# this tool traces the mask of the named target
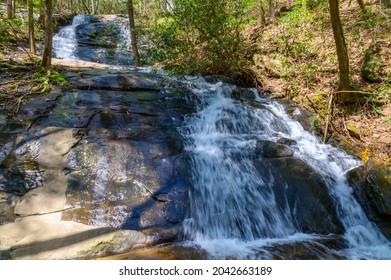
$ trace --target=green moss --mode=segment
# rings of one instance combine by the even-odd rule
[[[87,250],[83,250],[78,252],[78,255],[82,256],[80,257],[89,256],[95,256],[101,254],[110,250],[115,245],[113,242],[109,241],[107,242],[101,242],[97,244],[91,248]],[[115,238],[114,236],[113,240]]]
[[[378,82],[381,80],[378,74],[379,73],[379,69],[383,63],[378,55],[378,50],[374,49],[376,50],[368,50],[365,55],[361,71],[362,76],[365,81],[370,82]]]
[[[78,253],[81,257],[90,256],[94,256],[111,251],[112,249],[116,247],[121,238],[121,234],[116,234],[108,241],[102,241],[98,243],[89,249],[79,251]]]
[[[350,135],[355,138],[357,139],[361,139],[360,133],[359,132],[357,128],[351,124],[347,124],[347,129]]]

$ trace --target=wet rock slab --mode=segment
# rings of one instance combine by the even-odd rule
[[[327,191],[327,188],[321,177],[307,164],[303,161],[299,159],[291,157],[281,157],[277,154],[272,158],[254,159],[254,165],[259,173],[264,178],[268,178],[270,172],[272,172],[274,179],[274,187],[277,194],[278,204],[291,210],[296,226],[304,232],[324,234],[335,233],[343,233],[343,228],[336,214],[336,210],[334,206],[331,198]]]
[[[87,70],[78,75],[73,75],[71,72],[65,75],[69,80],[72,85],[80,89],[90,89],[130,91],[141,90],[159,91],[164,78],[160,75],[154,74],[148,74],[135,71],[113,70]]]
[[[181,124],[183,116],[190,111],[186,102],[176,96],[170,97],[150,88],[147,74],[145,78],[148,90],[130,91],[121,85],[121,91],[88,90],[62,93],[30,101],[21,107],[20,114],[12,118],[6,116],[2,117],[0,165],[0,210],[2,214],[1,224],[0,257],[7,259],[52,259],[83,258],[119,252],[126,249],[151,243],[155,244],[176,238],[178,227],[185,217],[187,206],[188,175],[186,169],[188,158],[183,153],[183,138],[176,130]],[[141,74],[136,79],[143,79]],[[144,235],[143,230],[149,230]]]

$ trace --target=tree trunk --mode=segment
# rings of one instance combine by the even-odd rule
[[[139,66],[139,54],[137,44],[137,35],[135,25],[134,13],[133,2],[132,0],[128,0],[127,4],[129,20],[130,33],[131,39],[132,53],[133,51],[134,66],[137,67]]]
[[[15,16],[16,12],[16,0],[12,0],[12,8],[13,18]]]
[[[265,26],[266,22],[265,13],[265,9],[264,11],[263,5],[261,0],[258,0],[258,4],[260,11],[260,17],[258,19],[258,24],[262,26]]]
[[[13,17],[13,1],[11,0],[7,0],[7,13],[8,19],[12,19]]]
[[[358,3],[362,12],[366,12],[366,10],[365,5],[363,0],[357,0]]]
[[[330,15],[333,32],[334,37],[335,41],[339,67],[339,84],[338,91],[347,91],[351,89],[350,85],[349,72],[349,59],[342,27],[339,10],[339,4],[338,0],[329,0],[330,10]],[[344,103],[348,102],[349,98],[349,93],[345,92],[339,94],[340,100],[343,104]]]
[[[268,0],[269,6],[269,17],[272,23],[273,22],[275,21],[275,1],[273,0]]]
[[[44,4],[43,0],[38,1],[40,2],[39,11],[40,12],[38,20],[38,24],[44,29],[44,23],[45,25],[44,20],[45,16],[44,11]]]
[[[84,0],[82,2],[82,4],[84,8],[85,13],[84,11],[84,13],[89,14],[91,14],[91,12],[88,2],[87,2]]]
[[[36,46],[34,30],[34,22],[33,11],[34,3],[33,5],[33,0],[28,0],[28,21],[29,39],[30,51],[35,54],[36,52]]]
[[[45,10],[45,28],[44,51],[42,61],[42,66],[44,67],[48,74],[50,74],[51,68],[52,48],[53,26],[52,21],[53,13],[53,9],[52,0],[44,0]]]

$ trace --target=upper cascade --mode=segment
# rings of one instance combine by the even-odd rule
[[[129,66],[133,64],[128,18],[120,16],[109,16],[101,15],[97,16],[85,15],[78,15],[73,18],[72,24],[64,27],[53,37],[53,54],[55,58],[66,59],[73,59],[115,65]]]
[[[78,59],[76,52],[77,47],[78,43],[77,41],[76,30],[77,26],[87,24],[91,22],[91,16],[82,14],[83,15],[77,15],[72,19],[72,24],[64,27],[56,34],[54,35],[53,40],[53,47],[54,57],[64,59]]]

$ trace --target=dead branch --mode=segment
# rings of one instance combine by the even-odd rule
[[[329,99],[328,109],[326,117],[326,121],[324,133],[323,141],[325,144],[327,137],[328,131],[330,120],[330,115],[332,118],[332,114],[333,100],[334,95],[332,92]]]

